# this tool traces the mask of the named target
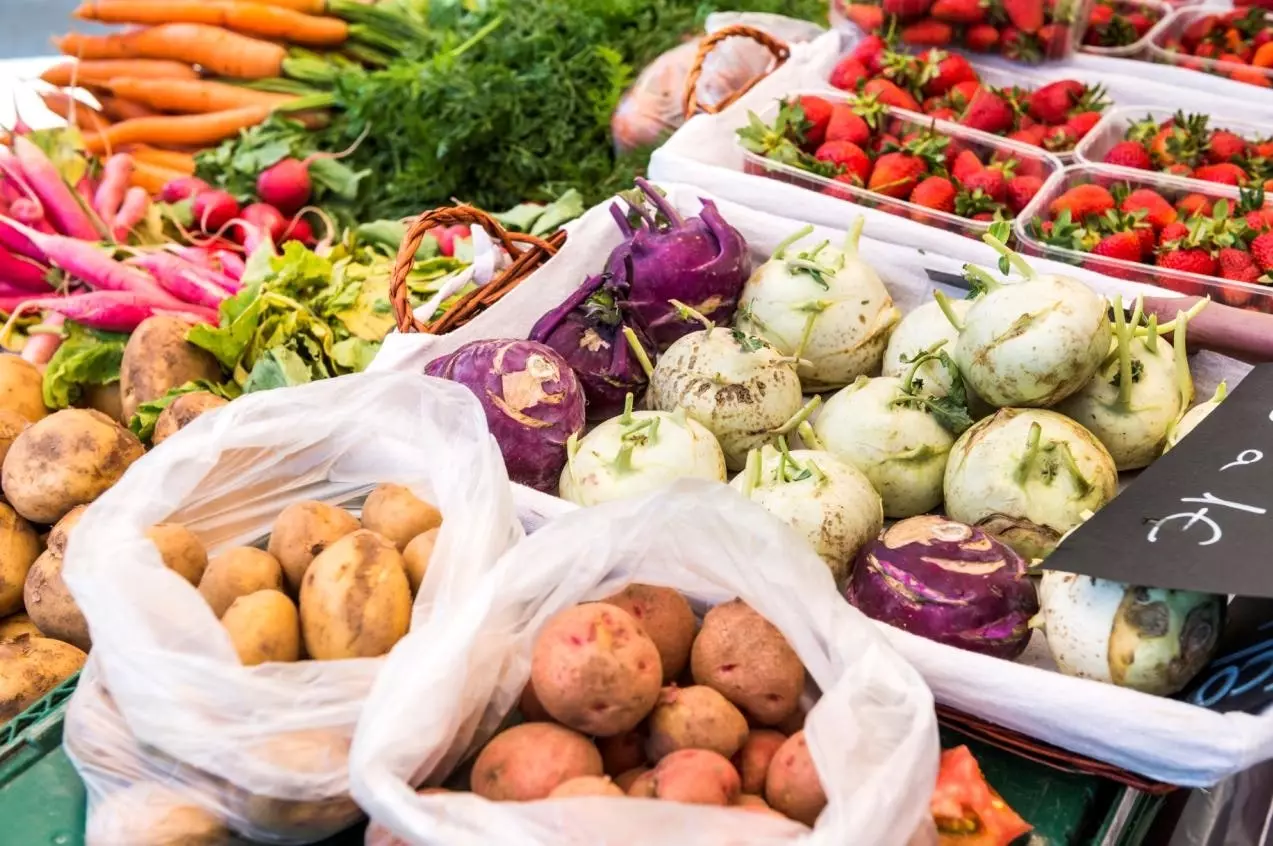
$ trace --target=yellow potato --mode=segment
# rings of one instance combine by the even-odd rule
[[[198,586],[208,564],[207,553],[197,536],[182,525],[164,523],[155,525],[146,531],[147,536],[159,550],[166,567],[180,575],[193,585]]]
[[[121,389],[118,380],[104,385],[89,385],[83,386],[83,394],[79,406],[96,410],[126,426],[129,421],[123,418]]]
[[[286,595],[276,590],[262,590],[236,599],[222,617],[221,622],[226,629],[242,663],[248,666],[274,661],[289,662],[298,660],[300,649],[299,617],[296,607]]]
[[[198,589],[218,618],[222,617],[237,598],[263,590],[283,590],[283,573],[278,561],[266,551],[251,547],[238,547],[229,549],[211,559],[199,582]]]
[[[0,503],[0,616],[5,616],[22,610],[22,593],[28,572],[40,553],[40,540],[33,528],[7,505]]]
[[[407,574],[413,596],[419,589],[421,584],[426,576],[439,529],[433,528],[417,536],[408,543],[403,553]]]
[[[289,505],[276,519],[267,549],[281,564],[290,589],[294,592],[299,590],[306,571],[315,557],[338,540],[360,529],[358,519],[342,508],[315,501],[301,501]]]
[[[402,557],[391,542],[371,531],[360,530],[337,541],[315,558],[306,573],[300,592],[300,617],[306,653],[311,657],[322,660],[378,656],[386,653],[408,630],[411,606],[411,593]]]
[[[28,614],[19,612],[0,619],[0,643],[14,640],[23,635],[28,635],[34,637],[39,637],[43,635]]]
[[[50,414],[43,401],[43,378],[39,369],[19,356],[11,354],[2,354],[0,358],[0,408],[15,412],[33,423]]]
[[[69,644],[43,637],[20,636],[16,640],[0,644],[0,725],[12,719],[51,690],[55,688],[82,667],[87,657],[84,652]]]
[[[189,797],[170,787],[152,782],[143,782],[110,794],[90,811],[85,846],[202,846],[229,846],[236,841],[218,817]]]
[[[71,530],[79,521],[87,509],[87,505],[79,505],[67,512],[51,529],[47,538],[47,548],[59,557],[64,557]]]
[[[86,620],[62,578],[62,558],[47,549],[35,562],[28,573],[24,590],[24,604],[32,619],[46,637],[69,643],[86,652],[91,648],[90,631]]]
[[[180,395],[162,411],[156,420],[152,437],[152,444],[156,446],[206,412],[225,405],[228,401],[209,392],[203,391],[196,391]]]
[[[189,325],[175,317],[155,316],[144,320],[129,338],[122,358],[120,384],[123,419],[131,419],[140,404],[160,398],[173,388],[196,380],[221,381],[220,365],[210,353],[186,342]]]
[[[412,539],[425,532],[442,524],[442,515],[436,508],[418,498],[405,486],[386,483],[378,486],[366,499],[361,516],[363,527],[376,532],[394,543],[401,552]]]
[[[9,409],[0,408],[0,466],[13,443],[21,433],[30,425],[30,421],[18,413]]]

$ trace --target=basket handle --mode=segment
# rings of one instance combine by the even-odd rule
[[[412,222],[399,248],[390,278],[389,295],[399,332],[437,333],[447,331],[482,306],[491,304],[516,284],[545,257],[555,254],[564,240],[564,232],[559,232],[547,240],[531,235],[508,231],[488,213],[469,205],[462,204],[452,207],[442,207],[423,213]],[[510,266],[499,272],[489,283],[471,292],[438,320],[426,325],[415,317],[410,301],[407,279],[414,265],[415,254],[427,233],[435,227],[465,224],[481,226],[513,260]],[[519,244],[526,245],[526,249],[518,248]]]
[[[683,102],[684,117],[688,120],[699,110],[709,114],[714,114],[730,105],[746,93],[770,73],[782,65],[790,57],[790,49],[786,43],[759,29],[742,24],[733,24],[711,33],[700,40],[697,53],[687,76]],[[699,105],[697,98],[697,89],[705,60],[717,44],[732,37],[746,37],[762,45],[773,55],[775,62],[774,66],[750,79],[742,87],[728,95],[714,106]]]

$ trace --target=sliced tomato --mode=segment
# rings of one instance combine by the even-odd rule
[[[943,751],[937,782],[930,804],[941,846],[1006,846],[1033,829],[987,783],[976,760],[966,745]]]

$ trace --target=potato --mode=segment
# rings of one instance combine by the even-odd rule
[[[275,521],[267,550],[281,563],[289,588],[294,592],[299,590],[304,576],[313,559],[338,540],[358,530],[360,525],[356,517],[343,509],[316,501],[300,501],[287,506]]]
[[[647,767],[643,767],[626,772],[620,779],[616,779],[616,784],[623,782],[626,786],[626,792],[629,797],[638,798],[656,798],[656,779],[653,769]]]
[[[220,621],[227,631],[241,661],[246,667],[268,662],[291,662],[299,659],[300,649],[299,617],[296,607],[286,595],[276,590],[263,590],[235,599]]]
[[[443,516],[436,508],[418,498],[406,486],[384,483],[375,488],[368,496],[362,508],[361,516],[363,527],[376,532],[394,543],[401,552],[411,540],[424,533],[441,525]]]
[[[695,683],[713,687],[760,725],[775,725],[788,718],[798,708],[805,681],[805,671],[799,658],[778,629],[739,599],[716,606],[706,614],[701,630],[692,647],[691,668]]]
[[[651,772],[651,768],[647,766],[639,766],[626,771],[614,777],[614,784],[629,795],[633,795],[632,790],[633,785],[646,774]]]
[[[146,534],[159,550],[165,566],[184,578],[194,586],[198,585],[208,565],[208,557],[205,549],[195,534],[183,526],[177,524],[161,523],[148,528]]]
[[[787,820],[788,818],[774,810],[759,796],[745,793],[741,793],[731,806],[743,811],[767,815],[781,819]]]
[[[268,830],[278,842],[314,842],[336,834],[363,817],[362,812],[347,793],[310,799],[287,799],[249,792],[230,785],[226,791],[228,810],[259,829]],[[343,773],[348,767],[351,727],[302,730],[274,735],[251,748],[250,754],[280,771],[280,781],[291,772],[300,776]]]
[[[142,782],[110,794],[90,812],[85,841],[86,846],[208,846],[229,846],[234,840],[222,820],[188,796],[167,786],[152,782]]]
[[[532,722],[515,726],[495,736],[480,752],[473,766],[470,779],[473,792],[487,799],[499,801],[530,801],[545,798],[562,783],[581,776],[601,776],[603,772],[600,753],[585,736],[553,723]]]
[[[736,800],[740,792],[740,782],[738,774],[727,759],[713,751],[700,749],[682,749],[665,756],[650,773],[637,780],[629,794],[694,804],[715,805],[728,805]]]
[[[145,453],[140,441],[129,431],[99,412],[85,409],[63,409],[33,424],[17,437],[5,458],[0,482],[6,499],[18,513],[32,522],[50,524],[59,520],[75,506],[92,502],[119,479],[131,464]]]
[[[226,405],[229,401],[206,391],[195,391],[178,396],[161,411],[155,422],[151,443],[156,446],[206,412]]]
[[[315,558],[306,571],[300,593],[300,619],[306,652],[312,658],[323,660],[378,656],[387,653],[408,630],[411,610],[410,588],[401,556],[391,542],[370,530],[359,530],[335,542]]]
[[[597,746],[602,756],[605,774],[615,778],[623,773],[646,764],[647,760],[644,749],[644,738],[635,730],[597,739]]]
[[[252,547],[239,547],[226,550],[210,560],[198,584],[199,591],[218,619],[223,616],[236,599],[262,590],[283,590],[284,580],[283,572],[278,560],[265,551]]]
[[[14,640],[23,635],[28,635],[34,637],[42,637],[43,635],[28,614],[20,612],[0,618],[0,643]]]
[[[728,758],[740,749],[748,735],[747,721],[740,711],[718,692],[706,686],[698,685],[682,689],[672,686],[663,689],[658,702],[648,718],[649,735],[644,747],[650,762],[657,762],[673,752],[683,749],[708,749]]]
[[[532,682],[528,681],[519,700],[518,707],[526,722],[549,722],[552,718],[544,708],[535,691]]]
[[[751,731],[742,747],[733,757],[733,762],[741,777],[743,794],[763,795],[765,779],[772,758],[787,739],[784,735],[777,731],[765,729],[757,729]]]
[[[0,725],[12,719],[81,668],[87,657],[84,652],[69,644],[43,637],[32,637],[28,635],[0,645]]]
[[[28,572],[40,554],[40,540],[34,529],[11,508],[0,501],[0,616],[5,616],[22,610],[22,595]]]
[[[630,614],[614,606],[600,603],[588,603],[563,610],[548,621],[538,636],[532,654],[531,679],[540,702],[555,719],[569,727],[593,736],[610,736],[634,728],[650,712],[658,698],[663,674],[657,647]]]
[[[213,355],[186,342],[189,325],[178,319],[166,316],[153,316],[143,321],[134,331],[126,344],[121,364],[120,388],[123,420],[130,419],[141,404],[160,398],[170,390],[191,381],[204,380],[219,382],[222,369]]]
[[[435,544],[439,529],[434,528],[418,535],[409,542],[403,552],[403,556],[409,581],[413,595],[417,593],[426,575]]]
[[[30,424],[29,420],[12,410],[0,408],[0,466],[15,440]]]
[[[129,421],[123,417],[122,398],[120,384],[117,380],[103,385],[85,385],[81,387],[83,392],[77,407],[89,408],[101,412],[115,421],[127,426]]]
[[[784,742],[772,759],[766,776],[765,797],[771,807],[783,814],[812,827],[828,801],[811,757],[803,730],[793,735]]]
[[[0,408],[16,413],[32,423],[45,417],[50,413],[43,401],[43,376],[38,368],[17,355],[9,354],[0,354]]]
[[[79,521],[87,509],[87,505],[80,505],[71,509],[51,528],[47,538],[47,549],[59,557],[64,557],[71,530]]]
[[[46,637],[69,643],[86,652],[92,647],[88,624],[62,577],[63,559],[47,549],[31,567],[25,583],[23,599],[28,613]]]
[[[665,684],[677,678],[687,664],[698,624],[688,601],[678,591],[668,588],[633,583],[622,591],[601,601],[622,608],[641,624],[658,649],[662,663]]]
[[[599,796],[622,797],[627,795],[606,776],[583,776],[571,779],[559,785],[550,792],[548,798],[562,798]]]

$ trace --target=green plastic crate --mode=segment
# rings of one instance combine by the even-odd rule
[[[65,704],[75,690],[79,677],[77,672],[6,724],[0,727],[0,787],[10,783],[35,762],[59,746],[62,738],[63,714]]]

